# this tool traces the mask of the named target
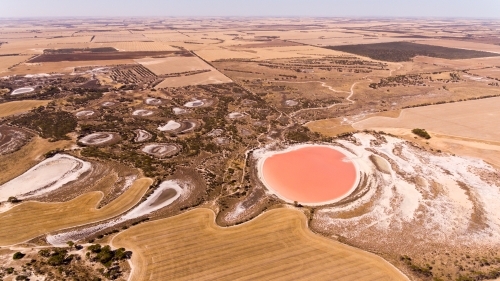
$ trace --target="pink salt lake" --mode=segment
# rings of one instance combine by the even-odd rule
[[[274,191],[281,197],[290,201],[297,201],[301,203],[317,204],[331,202],[338,200],[343,198],[351,192],[357,182],[357,171],[355,166],[351,161],[346,159],[346,155],[336,149],[324,146],[311,146],[300,148],[293,150],[275,154],[265,159],[262,167],[262,174],[264,182],[268,188]]]

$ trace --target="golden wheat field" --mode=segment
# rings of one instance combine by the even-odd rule
[[[49,100],[24,100],[22,101],[16,101],[0,104],[0,118],[21,113],[26,112],[34,108],[41,106],[45,106],[51,101]]]
[[[32,57],[28,55],[29,56],[3,56],[0,61],[0,73],[3,72],[7,71],[9,67],[10,67],[23,62]]]
[[[36,237],[40,235],[63,229],[95,222],[114,217],[128,210],[137,204],[148,188],[152,183],[152,179],[148,178],[143,178],[135,181],[131,187],[119,197],[107,205],[100,209],[95,209],[102,197],[102,192],[93,192],[87,193],[67,202],[59,203],[25,202],[4,213],[0,213],[0,245],[9,245],[23,242]]]
[[[285,209],[272,210],[247,223],[229,228],[222,228],[215,225],[213,212],[208,209],[197,209],[178,216],[139,225],[117,235],[112,242],[114,246],[132,249],[134,267],[132,280],[293,280],[407,280],[405,276],[383,259],[374,255],[316,235],[308,229],[305,216],[297,210]]]

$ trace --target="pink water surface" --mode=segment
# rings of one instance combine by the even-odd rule
[[[350,192],[357,179],[357,172],[353,163],[349,160],[345,160],[346,156],[341,152],[332,148],[321,146],[311,146],[273,155],[264,160],[262,173],[264,180],[268,187],[276,192],[281,196],[289,200],[304,203],[321,203],[338,199]]]

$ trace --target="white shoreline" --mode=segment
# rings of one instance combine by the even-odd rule
[[[321,206],[330,204],[338,202],[342,200],[351,195],[354,190],[358,187],[360,180],[360,171],[359,166],[356,159],[359,159],[358,156],[354,155],[350,152],[338,146],[333,145],[319,144],[295,144],[297,145],[292,145],[287,148],[283,150],[277,151],[271,151],[266,148],[261,149],[254,151],[253,156],[258,159],[257,162],[258,178],[266,188],[268,190],[279,198],[283,200],[288,203],[292,203],[292,204],[296,201],[300,204],[308,206]],[[271,186],[265,179],[263,173],[263,167],[264,163],[268,158],[278,154],[282,154],[297,150],[305,147],[323,147],[335,150],[344,154],[349,161],[353,164],[356,172],[356,178],[351,188],[345,194],[340,197],[331,200],[313,203],[303,202],[287,198],[282,195]]]

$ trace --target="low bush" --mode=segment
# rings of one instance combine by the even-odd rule
[[[430,139],[431,137],[425,129],[421,129],[417,128],[415,129],[413,129],[412,132],[413,133],[425,139]]]

